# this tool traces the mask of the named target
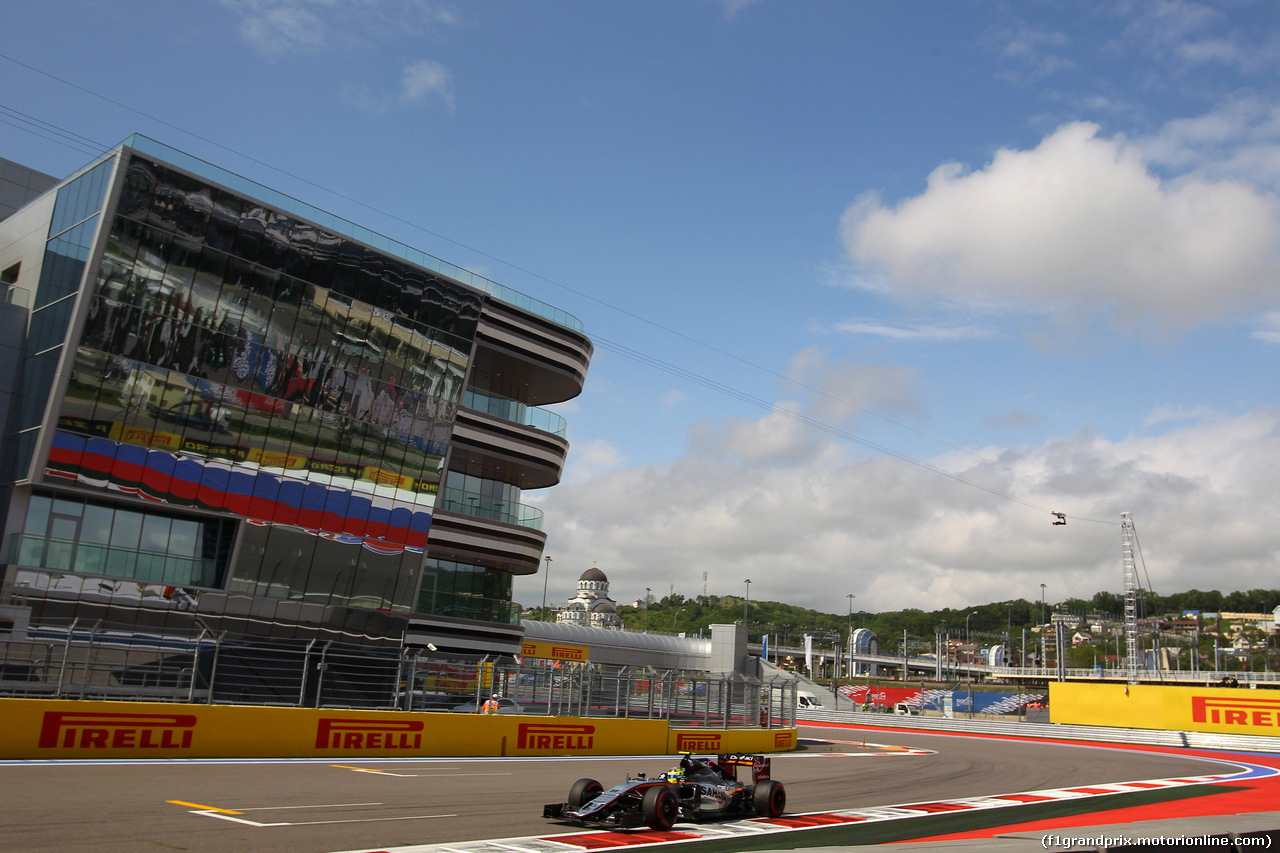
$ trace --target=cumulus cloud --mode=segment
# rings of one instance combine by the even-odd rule
[[[863,363],[831,358],[815,345],[797,354],[791,361],[788,377],[793,388],[807,392],[804,414],[817,421],[833,425],[848,424],[868,414],[877,412],[921,418],[925,416],[912,385],[919,372],[909,366]]]
[[[834,330],[851,334],[884,338],[896,341],[911,342],[951,342],[986,339],[992,336],[991,330],[971,325],[947,325],[915,324],[900,326],[891,325],[871,319],[851,319],[834,324]]]
[[[347,46],[362,45],[420,34],[432,26],[458,24],[459,17],[450,5],[433,0],[222,0],[222,5],[240,16],[240,34],[253,48],[266,55],[313,53],[337,43]]]
[[[1280,207],[1274,197],[1243,181],[1187,176],[1163,181],[1153,174],[1139,149],[1120,138],[1101,138],[1094,124],[1073,122],[1057,130],[1032,150],[1001,149],[984,168],[972,172],[955,163],[941,166],[930,175],[925,193],[889,207],[875,194],[864,195],[845,212],[841,226],[844,243],[854,263],[867,272],[854,283],[905,300],[932,299],[989,310],[1013,310],[1042,314],[1067,311],[1087,315],[1108,315],[1123,323],[1157,322],[1179,327],[1280,303],[1280,265],[1275,254],[1280,233]]]
[[[452,75],[446,67],[437,62],[429,60],[419,60],[409,65],[403,70],[399,98],[399,103],[404,108],[431,98],[437,98],[442,101],[452,110],[454,103],[452,87]]]
[[[847,593],[857,594],[859,607],[874,610],[955,607],[1019,597],[1035,600],[1046,582],[1050,601],[1122,588],[1119,512],[1133,512],[1152,584],[1159,593],[1197,588],[1231,590],[1274,586],[1280,542],[1280,411],[1258,411],[1236,418],[1200,422],[1161,434],[1109,441],[1088,432],[1062,436],[1032,447],[986,448],[981,455],[959,452],[924,461],[953,477],[893,457],[853,458],[838,441],[813,440],[784,464],[766,454],[726,453],[721,442],[692,442],[687,456],[673,463],[612,471],[551,490],[546,501],[548,534],[559,566],[587,568],[598,560],[620,601],[639,596],[645,587],[699,595],[703,570],[712,594],[739,594],[744,578],[752,578],[752,596],[841,613]],[[764,451],[771,431],[789,429],[770,414],[753,425],[736,421],[717,426],[723,434]],[[1067,526],[1052,526],[1049,510],[1067,512]]]

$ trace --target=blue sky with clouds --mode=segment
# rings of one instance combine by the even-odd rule
[[[1158,591],[1280,587],[1280,256],[1280,7],[1271,2],[785,2],[781,0],[649,0],[633,3],[392,0],[52,1],[7,8],[0,38],[0,155],[59,176],[136,130],[566,309],[582,319],[598,346],[584,395],[562,407],[574,446],[563,484],[525,499],[546,509],[551,601],[567,599],[578,574],[598,562],[621,600],[671,591],[739,594],[750,577],[753,596],[844,612],[850,592],[865,610],[954,607],[1046,593],[1050,601],[1122,588],[1118,513],[1133,511],[1151,584]],[[540,604],[542,576],[517,580],[517,598]]]

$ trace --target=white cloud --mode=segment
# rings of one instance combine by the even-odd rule
[[[326,27],[321,17],[316,13],[314,4],[293,0],[224,0],[224,4],[241,15],[241,36],[257,50],[268,55],[314,52],[323,47],[326,41]]]
[[[1014,82],[1024,83],[1042,79],[1062,71],[1075,69],[1075,62],[1060,53],[1071,46],[1071,39],[1067,34],[1023,23],[999,34],[1001,57],[1011,62],[1018,70],[1005,70],[1001,76]]]
[[[901,365],[881,365],[830,358],[816,345],[798,353],[791,361],[788,378],[793,386],[808,392],[804,410],[805,416],[830,425],[847,424],[869,414],[888,413],[924,418],[924,414],[912,385],[918,374],[917,369]]]
[[[1280,344],[1280,311],[1274,311],[1266,314],[1259,322],[1259,326],[1253,333],[1253,337],[1271,344]]]
[[[223,6],[241,17],[241,36],[255,49],[267,55],[277,55],[313,53],[337,43],[345,46],[370,44],[419,35],[432,27],[460,24],[460,18],[451,6],[434,0],[221,0]]]
[[[932,172],[925,192],[890,209],[873,193],[860,198],[843,216],[842,231],[848,254],[869,273],[860,280],[903,300],[930,298],[991,310],[1010,309],[1046,315],[1058,312],[1110,316],[1127,324],[1153,319],[1176,327],[1210,320],[1280,302],[1280,268],[1276,254],[1280,223],[1276,199],[1243,182],[1185,177],[1164,182],[1150,172],[1140,150],[1121,139],[1102,139],[1092,123],[1066,124],[1030,151],[1001,149],[984,169],[972,173],[953,163]]]
[[[868,319],[854,319],[836,323],[833,327],[836,331],[859,335],[879,337],[897,341],[934,342],[954,342],[968,340],[980,340],[990,338],[992,334],[990,330],[974,326],[953,325],[949,326],[924,324],[917,324],[906,326],[894,326]]]
[[[1172,421],[1193,421],[1216,416],[1215,412],[1207,407],[1199,406],[1188,409],[1182,406],[1161,406],[1152,411],[1145,420],[1144,425],[1149,426]]]
[[[671,409],[679,405],[687,398],[687,394],[683,391],[679,389],[669,389],[660,396],[660,403],[664,409]]]
[[[395,108],[409,109],[426,100],[438,99],[452,112],[454,108],[451,73],[442,64],[429,60],[420,60],[405,67],[402,71],[398,94],[394,95],[389,92],[366,85],[346,84],[341,91],[341,98],[347,103],[363,111],[374,114],[384,114]]]
[[[745,9],[762,1],[760,0],[716,0],[722,8],[725,19],[732,21]]]
[[[618,468],[624,463],[624,457],[615,444],[604,440],[573,443],[570,448],[570,454],[565,467],[565,482],[588,480]],[[540,495],[541,493],[534,492],[529,495]]]
[[[598,560],[619,600],[635,598],[647,587],[698,595],[704,570],[712,594],[739,594],[744,578],[752,578],[752,598],[778,600],[835,613],[843,612],[848,592],[858,595],[858,607],[873,610],[956,607],[1020,597],[1035,600],[1046,582],[1049,602],[1122,588],[1119,512],[1133,511],[1152,585],[1161,594],[1192,588],[1227,590],[1275,587],[1280,531],[1280,411],[1259,411],[1234,419],[1203,422],[1166,433],[1111,442],[1088,433],[1067,435],[1027,448],[986,448],[981,455],[959,452],[927,461],[983,488],[967,484],[892,457],[854,460],[838,442],[811,440],[805,454],[793,454],[784,465],[766,454],[725,453],[720,443],[694,441],[687,456],[670,464],[621,469],[550,490],[546,503],[549,550],[566,571],[580,571]],[[752,425],[726,421],[720,432],[738,442],[751,435],[762,452],[772,431],[789,429],[771,414]],[[1049,509],[1068,513],[1066,527],[1050,524]]]
[[[438,98],[452,110],[454,106],[454,98],[452,88],[452,75],[448,69],[440,63],[429,60],[419,60],[405,67],[402,76],[399,102],[402,107],[407,107],[431,98]]]
[[[1012,429],[1016,430],[1032,428],[1041,425],[1046,419],[1042,416],[1019,409],[1007,414],[988,416],[984,421],[988,427],[996,429]]]

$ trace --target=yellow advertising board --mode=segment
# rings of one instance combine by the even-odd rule
[[[555,643],[525,640],[522,645],[521,655],[532,658],[551,659],[563,661],[584,662],[589,661],[589,647],[563,643]]]
[[[667,752],[673,754],[688,752],[703,754],[738,753],[770,753],[794,750],[798,742],[798,732],[797,728],[744,729],[670,728],[667,740]]]
[[[1050,684],[1050,718],[1053,723],[1280,737],[1280,690],[1196,686],[1063,682]]]
[[[667,721],[475,714],[383,712],[116,702],[81,702],[50,700],[0,699],[0,757],[11,759],[308,757],[333,758],[435,756],[450,757],[664,754],[668,741]]]

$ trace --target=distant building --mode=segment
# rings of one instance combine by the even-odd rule
[[[622,625],[616,611],[616,602],[609,597],[609,582],[607,576],[599,569],[593,566],[581,575],[577,584],[578,592],[556,615],[556,622],[561,623],[616,630],[622,630]]]

